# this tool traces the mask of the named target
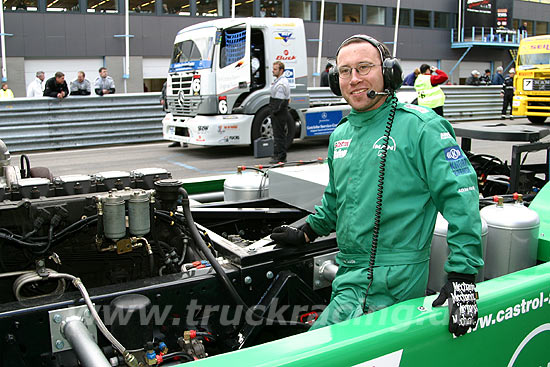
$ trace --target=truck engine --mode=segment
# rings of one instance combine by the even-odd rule
[[[319,270],[319,260],[336,251],[336,241],[332,236],[301,249],[280,247],[267,237],[275,226],[303,221],[308,212],[268,198],[236,202],[199,203],[186,193],[184,184],[162,169],[145,169],[129,172],[103,172],[92,176],[28,177],[29,165],[19,173],[9,162],[9,155],[3,166],[2,199],[0,203],[0,366],[169,366],[200,359],[306,331],[330,298],[330,284],[314,278],[314,269]]]

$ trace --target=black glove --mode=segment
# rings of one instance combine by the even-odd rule
[[[475,327],[478,319],[478,310],[476,301],[477,297],[475,290],[474,275],[453,273],[449,273],[447,282],[442,288],[439,295],[432,303],[433,307],[441,306],[448,299],[449,315],[449,331],[458,337],[465,334],[469,328]]]
[[[312,230],[308,223],[305,223],[304,225],[298,228],[285,225],[276,227],[271,235],[271,239],[275,241],[283,244],[299,246],[304,244],[307,242],[312,242],[318,237],[316,233]],[[306,241],[306,234],[309,241]]]

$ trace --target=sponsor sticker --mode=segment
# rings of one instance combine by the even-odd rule
[[[450,139],[452,138],[451,134],[449,132],[445,132],[440,134],[441,140]]]
[[[405,107],[415,110],[422,113],[427,113],[428,111],[427,109],[417,105],[409,104],[405,104]]]
[[[471,172],[469,166],[468,161],[462,153],[461,149],[457,146],[453,146],[444,149],[445,159],[449,162],[452,172],[457,176],[468,174]]]

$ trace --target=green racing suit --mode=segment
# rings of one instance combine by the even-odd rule
[[[319,207],[305,220],[318,235],[326,235],[335,230],[339,251],[336,259],[339,269],[333,282],[331,301],[311,329],[318,328],[356,317],[408,299],[424,296],[427,286],[431,240],[438,210],[449,223],[447,240],[451,252],[444,267],[447,273],[477,274],[478,268],[483,267],[481,240],[481,223],[478,206],[479,198],[476,173],[457,143],[451,124],[428,108],[398,102],[388,144],[379,235],[372,283],[365,301],[366,290],[369,285],[368,272],[379,178],[380,157],[385,129],[392,107],[391,96],[381,107],[373,111],[359,112],[352,110],[331,135],[328,152],[329,180]]]

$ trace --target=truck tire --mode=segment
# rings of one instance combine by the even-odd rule
[[[261,137],[266,138],[273,138],[273,130],[271,122],[269,106],[265,106],[258,111],[255,116],[253,120],[251,135],[251,144],[255,140]]]
[[[543,124],[545,121],[546,120],[546,116],[527,116],[528,119],[531,123],[536,124]]]

